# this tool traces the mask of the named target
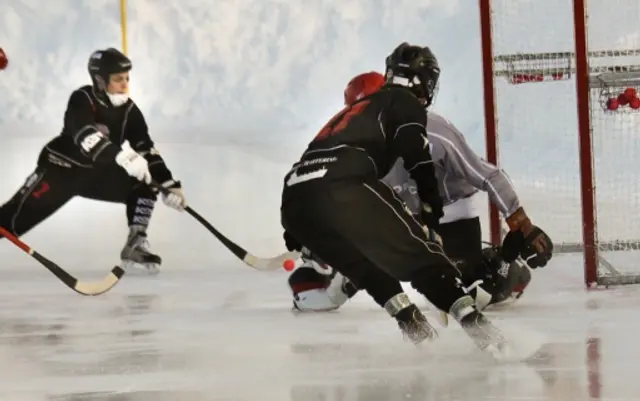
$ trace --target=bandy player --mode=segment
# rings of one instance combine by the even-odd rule
[[[71,92],[65,114],[62,132],[46,144],[41,151],[35,170],[26,180],[22,187],[7,202],[0,206],[0,226],[17,236],[21,236],[49,217],[75,196],[102,201],[125,204],[129,235],[121,252],[122,267],[129,272],[157,273],[161,258],[149,250],[146,233],[156,201],[156,192],[148,186],[152,178],[170,190],[170,195],[163,195],[163,201],[170,207],[180,210],[187,204],[179,181],[175,181],[149,135],[148,128],[141,111],[128,95],[129,72],[133,66],[130,59],[114,48],[92,52],[88,64],[88,71],[93,84],[81,87]]]
[[[444,208],[444,215],[438,222],[425,221],[429,227],[434,227],[442,239],[445,253],[455,261],[463,273],[463,281],[471,289],[480,311],[489,305],[514,301],[522,295],[531,278],[527,265],[532,268],[544,267],[551,256],[552,249],[537,255],[531,250],[522,253],[527,263],[511,255],[502,255],[502,247],[494,246],[482,249],[480,220],[475,205],[477,198],[484,192],[488,193],[491,201],[507,218],[515,219],[524,214],[517,195],[506,174],[495,166],[484,161],[468,145],[460,131],[446,119],[431,111],[427,111],[427,133]],[[325,311],[337,309],[359,290],[346,278],[303,249],[303,264],[290,275],[289,282],[294,298],[294,308],[300,311]],[[398,161],[388,174],[382,180],[400,195],[415,216],[428,219],[428,215],[421,215],[421,201],[416,192],[416,185],[404,168],[402,161]],[[349,105],[381,88],[385,82],[385,77],[375,71],[355,76],[348,84],[344,93],[345,105]],[[505,260],[513,260],[508,264]]]

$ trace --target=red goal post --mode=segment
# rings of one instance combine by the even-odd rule
[[[640,283],[640,95],[640,24],[640,0],[479,0],[484,86],[486,152],[487,160],[500,166],[510,175],[532,220],[548,232],[554,241],[556,253],[583,253],[584,275],[587,287]],[[502,239],[504,225],[494,207],[490,209],[491,242],[497,243]]]

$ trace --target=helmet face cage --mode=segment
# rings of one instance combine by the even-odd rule
[[[387,57],[386,62],[387,69],[386,74],[387,82],[399,84],[407,87],[419,98],[423,99],[427,107],[431,105],[437,89],[440,70],[437,60],[429,48],[425,47],[412,46],[407,43],[403,43],[395,49],[393,53]]]
[[[427,107],[431,106],[435,103],[437,96],[439,92],[439,82],[437,82],[432,92],[431,93],[431,97],[427,106]]]
[[[435,71],[430,69],[422,73],[421,84],[425,92],[426,106],[430,106],[432,103],[437,91],[438,86],[439,70]]]

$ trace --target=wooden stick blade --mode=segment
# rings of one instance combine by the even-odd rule
[[[300,253],[296,252],[287,252],[272,258],[260,258],[253,255],[247,253],[243,259],[243,262],[252,267],[258,270],[262,270],[266,271],[277,270],[283,268],[283,264],[286,260],[291,259],[297,259],[300,257]]]
[[[97,296],[105,293],[111,290],[120,280],[124,274],[124,270],[118,266],[115,266],[107,276],[102,280],[98,282],[89,282],[77,281],[72,289],[82,295],[89,296]]]

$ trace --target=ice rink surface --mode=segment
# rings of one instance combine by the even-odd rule
[[[173,271],[168,267],[157,277],[127,277],[107,295],[87,299],[70,291],[36,263],[3,243],[0,288],[0,401],[44,400],[71,401],[107,400],[122,401],[201,401],[205,400],[274,401],[519,400],[640,400],[640,383],[635,372],[640,355],[637,301],[640,289],[633,286],[587,292],[582,287],[580,257],[559,255],[551,266],[534,272],[532,285],[521,301],[510,308],[488,313],[508,336],[541,347],[532,361],[498,364],[479,352],[456,324],[440,329],[440,340],[419,350],[404,342],[393,320],[362,293],[336,313],[293,315],[284,272],[258,272],[224,257],[224,265],[203,257],[200,269]],[[430,307],[413,292],[409,292],[426,311]],[[107,272],[90,271],[84,275],[91,279]]]

